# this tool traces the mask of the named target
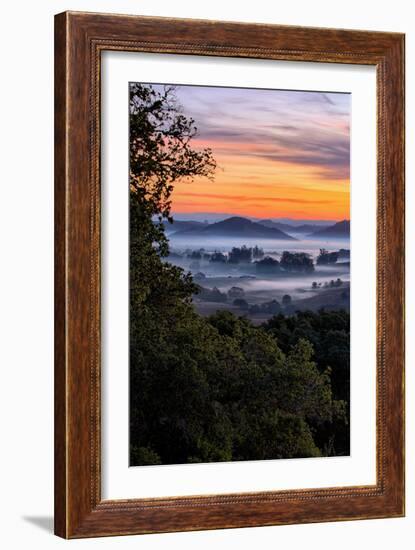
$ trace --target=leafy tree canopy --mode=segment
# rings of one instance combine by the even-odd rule
[[[169,250],[163,222],[171,219],[171,195],[175,185],[200,177],[213,178],[216,165],[211,149],[195,150],[192,143],[197,131],[194,120],[184,115],[177,99],[174,87],[155,88],[150,85],[132,84],[130,89],[130,462],[134,465],[284,458],[348,453],[347,408],[347,394],[342,389],[342,376],[346,377],[347,348],[348,344],[347,319],[341,315],[327,319],[324,313],[286,317],[278,315],[263,327],[256,327],[248,320],[224,310],[206,319],[198,315],[192,306],[192,295],[200,290],[190,274],[166,261]],[[310,265],[307,257],[287,258],[302,267]]]

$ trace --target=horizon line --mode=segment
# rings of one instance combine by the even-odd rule
[[[345,221],[350,221],[350,217],[336,217],[330,218],[316,217],[281,215],[274,215],[260,216],[248,214],[234,213],[230,212],[226,213],[218,212],[213,212],[195,211],[193,212],[171,212],[171,216],[176,217],[182,215],[188,217],[194,215],[200,216],[204,215],[208,217],[211,216],[236,217],[248,218],[260,220],[265,219],[285,219],[315,221],[336,222]]]

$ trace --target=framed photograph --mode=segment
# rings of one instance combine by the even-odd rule
[[[60,537],[75,538],[404,516],[404,34],[67,12],[55,16],[55,530]]]

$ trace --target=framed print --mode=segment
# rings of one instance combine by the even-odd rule
[[[404,504],[404,38],[401,34],[65,12],[55,19],[55,533],[70,538],[403,516]]]

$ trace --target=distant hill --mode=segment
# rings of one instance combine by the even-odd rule
[[[315,225],[322,228],[332,225],[337,222],[334,220],[308,219],[302,219],[286,218],[280,217],[282,218],[270,218],[272,222],[279,223],[283,223],[293,227],[297,227],[303,225]],[[258,220],[253,220],[256,221]]]
[[[203,228],[209,225],[205,222],[189,220],[190,221],[175,220],[171,223],[167,221],[164,221],[165,229],[166,233],[170,233],[180,231],[184,231]]]
[[[295,233],[303,233],[301,234],[313,233],[322,230],[322,227],[318,225],[308,224],[304,224],[294,228],[293,231]]]
[[[213,223],[224,220],[235,215],[235,213],[229,212],[226,213],[222,212],[175,212],[174,209],[172,211],[173,218],[182,221],[193,221],[202,222]],[[173,206],[174,208],[174,200],[173,202]]]
[[[274,228],[278,229],[287,233],[299,234],[303,234],[312,233],[320,230],[323,228],[319,225],[309,224],[304,224],[295,226],[289,224],[271,220],[272,219],[264,219],[257,222],[267,227]]]
[[[243,217],[231,217],[219,222],[210,224],[204,227],[175,232],[172,236],[175,238],[184,237],[214,237],[216,236],[250,238],[275,239],[280,240],[297,240],[277,228],[267,227]]]
[[[288,224],[277,222],[270,219],[264,219],[256,222],[266,227],[271,228],[277,229],[284,232],[285,231],[290,232],[288,231],[293,231],[294,227]]]
[[[318,291],[316,295],[300,300],[294,301],[290,307],[290,311],[294,313],[296,311],[306,311],[308,310],[316,312],[323,308],[329,311],[344,309],[349,312],[350,308],[350,284],[347,282],[338,288],[331,288],[327,290]]]
[[[312,233],[309,237],[324,238],[350,238],[350,220],[343,220],[331,226],[320,229]]]

